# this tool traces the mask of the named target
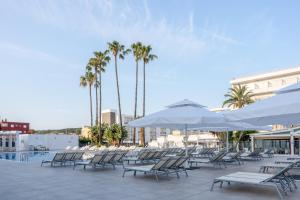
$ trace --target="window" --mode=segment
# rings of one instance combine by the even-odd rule
[[[9,147],[9,138],[6,138],[5,141],[5,147]]]
[[[10,127],[13,128],[14,128],[14,124],[11,124]]]
[[[25,125],[23,125],[23,128],[27,128],[27,126]]]
[[[255,89],[259,89],[259,85],[257,84],[255,84],[254,87]]]
[[[269,80],[268,82],[268,86],[269,88],[272,87],[272,84]]]
[[[284,85],[286,84],[286,80],[282,79],[281,84]]]
[[[12,147],[15,147],[15,139],[13,139],[12,142]]]
[[[2,147],[2,138],[0,138],[0,147]]]

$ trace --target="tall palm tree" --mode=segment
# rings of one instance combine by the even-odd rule
[[[94,69],[95,80],[94,85],[95,85],[96,101],[96,118],[95,123],[97,127],[98,125],[98,89],[99,85],[98,78],[98,69],[99,67],[97,61],[95,57],[91,57],[93,58],[90,58],[88,64],[86,68],[88,69],[86,70],[90,70]]]
[[[114,57],[115,69],[115,74],[117,89],[118,104],[119,112],[119,123],[122,127],[122,124],[123,126],[122,119],[121,102],[119,85],[118,72],[117,60],[120,59],[122,59],[123,60],[128,53],[130,53],[131,50],[130,49],[126,49],[125,46],[116,41],[114,41],[109,43],[108,44],[108,48],[110,52],[111,52]]]
[[[141,50],[141,54],[143,61],[143,112],[142,116],[144,117],[145,116],[145,112],[146,96],[146,64],[147,64],[151,61],[158,58],[155,54],[151,54],[152,48],[150,45],[146,45],[148,46],[143,46]],[[145,130],[143,127],[140,133],[141,144],[144,145],[145,143]]]
[[[229,92],[223,96],[227,97],[223,103],[223,107],[225,106],[230,107],[234,109],[238,109],[243,107],[246,105],[254,102],[252,98],[253,98],[253,94],[251,91],[250,92],[246,86],[237,85],[232,88],[229,88]]]
[[[224,95],[226,98],[224,102],[223,103],[223,107],[225,106],[230,107],[234,109],[239,109],[245,106],[254,102],[253,97],[253,93],[250,91],[248,89],[245,85],[243,86],[240,85],[240,84],[231,88],[230,88],[228,93]],[[243,138],[244,134],[242,131],[238,138],[236,145],[236,147],[238,147],[242,138]]]
[[[131,47],[136,64],[136,73],[135,78],[136,76],[135,89],[135,93],[134,110],[134,119],[138,118],[137,117],[137,105],[138,87],[138,68],[139,70],[138,64],[142,57],[142,47],[143,47],[141,42],[136,42],[131,45]],[[135,146],[136,134],[136,128],[134,128],[133,131],[133,143]]]
[[[80,77],[80,85],[81,87],[85,87],[88,86],[89,88],[90,107],[90,113],[91,117],[90,122],[92,128],[93,125],[93,111],[92,94],[92,88],[91,90],[93,83],[94,85],[95,80],[95,76],[92,72],[88,70],[85,74],[85,75]]]
[[[97,67],[97,71],[99,79],[98,85],[99,91],[99,111],[97,109],[96,112],[99,112],[99,139],[99,143],[101,143],[102,133],[102,119],[101,115],[102,111],[102,73],[105,72],[105,69],[110,60],[109,53],[109,51],[108,50],[103,51],[103,52],[99,51],[94,52],[95,60]]]

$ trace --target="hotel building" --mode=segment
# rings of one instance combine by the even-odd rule
[[[292,84],[296,83],[300,81],[300,66],[298,67],[270,72],[256,75],[237,78],[231,79],[230,83],[233,87],[239,85],[243,86],[245,85],[248,89],[252,91],[254,95],[253,99],[256,100],[261,100],[269,97],[273,95],[274,95],[275,91]]]

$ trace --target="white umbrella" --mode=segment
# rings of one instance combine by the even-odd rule
[[[136,127],[157,127],[177,129],[185,131],[185,147],[187,142],[187,129],[197,128],[199,130],[205,130],[225,127],[229,130],[241,130],[241,123],[228,123],[225,118],[222,114],[210,111],[203,106],[189,100],[185,99],[185,100],[169,105],[166,109],[146,116],[142,118],[129,122],[129,126]]]
[[[297,83],[290,86],[284,88],[276,92],[276,95],[267,99],[261,100],[247,106],[241,109],[235,111],[227,112],[225,115],[227,118],[233,121],[240,121],[249,123],[257,125],[261,125],[284,124],[282,125],[299,124],[300,122],[300,83]]]

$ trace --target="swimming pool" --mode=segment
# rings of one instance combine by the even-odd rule
[[[40,162],[43,160],[53,158],[53,157],[56,152],[46,151],[25,151],[23,152],[0,152],[0,160],[8,160],[20,162]]]

